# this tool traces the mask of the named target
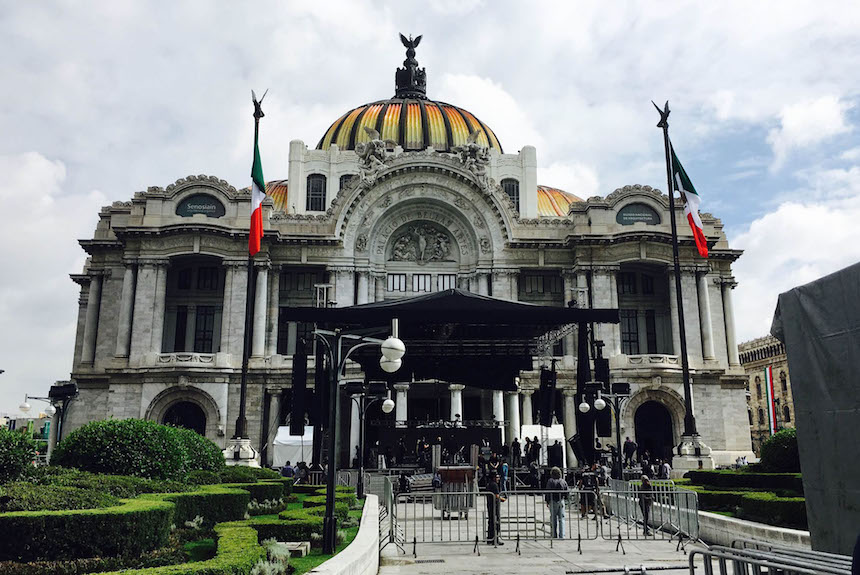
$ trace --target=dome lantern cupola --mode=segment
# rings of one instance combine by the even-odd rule
[[[481,146],[498,150],[502,154],[502,148],[494,133],[489,127],[468,111],[453,105],[428,99],[426,95],[426,73],[424,68],[419,68],[415,55],[415,49],[423,36],[405,38],[401,33],[400,38],[407,51],[402,68],[397,68],[395,75],[396,90],[394,97],[359,106],[349,111],[336,120],[328,129],[317,145],[317,149],[327,150],[334,144],[341,150],[354,150],[356,144],[370,141],[366,128],[374,129],[383,140],[395,141],[404,151],[420,151],[430,147],[439,152],[451,152],[454,147],[466,144],[471,133],[478,132],[476,143]]]

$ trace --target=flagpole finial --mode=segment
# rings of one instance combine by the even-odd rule
[[[660,115],[660,121],[657,125],[657,127],[662,128],[668,128],[668,117],[670,112],[667,100],[665,104],[663,111],[652,99],[652,103],[657,110]]]
[[[257,121],[264,116],[261,106],[262,102],[267,94],[268,90],[266,90],[261,98],[257,100],[254,90],[251,90],[252,95],[252,99],[255,109],[254,113],[254,117]]]

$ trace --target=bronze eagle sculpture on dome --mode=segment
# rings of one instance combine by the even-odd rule
[[[400,37],[401,41],[406,48],[410,50],[414,50],[419,44],[422,38],[422,35],[417,36],[413,41],[411,34],[408,40],[401,32]]]

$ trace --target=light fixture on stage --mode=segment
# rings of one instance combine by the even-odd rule
[[[607,404],[606,403],[601,397],[599,397],[594,401],[594,406],[596,410],[601,411],[605,408]]]
[[[380,366],[385,372],[390,373],[394,373],[400,368],[402,363],[401,359],[390,359],[384,356],[380,360]]]
[[[589,412],[588,411],[590,410],[591,406],[585,401],[581,402],[578,407],[580,412],[584,414]]]

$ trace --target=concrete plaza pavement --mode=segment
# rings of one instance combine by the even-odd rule
[[[625,567],[637,572],[642,565],[646,571],[658,571],[667,575],[680,575],[689,572],[689,555],[682,550],[676,551],[677,541],[645,539],[623,541],[624,553],[616,549],[617,541],[598,539],[582,541],[582,553],[579,553],[576,540],[530,540],[520,542],[520,554],[516,550],[516,541],[506,541],[504,546],[496,547],[479,544],[480,555],[473,552],[474,543],[417,543],[417,558],[412,556],[412,544],[405,546],[406,554],[401,553],[392,543],[382,550],[379,575],[432,575],[461,573],[478,575],[527,574],[575,574],[624,572]],[[687,547],[687,551],[695,547],[691,542]]]

